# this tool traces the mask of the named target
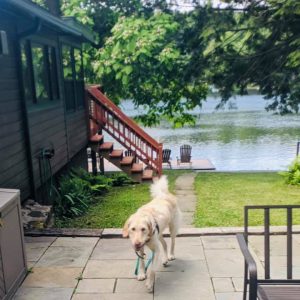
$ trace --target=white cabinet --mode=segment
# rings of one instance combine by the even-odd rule
[[[3,300],[11,299],[26,275],[27,269],[22,222],[20,205],[20,190],[0,189],[0,299]]]

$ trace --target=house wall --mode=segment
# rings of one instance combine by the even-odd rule
[[[16,188],[21,189],[21,198],[25,199],[32,195],[30,181],[32,177],[36,191],[41,186],[39,159],[40,153],[42,148],[54,148],[55,154],[51,161],[52,173],[56,173],[68,164],[71,160],[79,155],[81,158],[88,141],[88,134],[86,109],[82,108],[74,112],[65,112],[63,81],[60,52],[60,42],[58,34],[50,31],[42,31],[37,34],[27,37],[36,41],[48,39],[51,44],[57,47],[58,57],[58,69],[60,100],[45,106],[29,107],[27,103],[22,111],[21,88],[22,84],[19,80],[18,58],[17,47],[17,25],[19,26],[18,30],[21,31],[26,27],[19,23],[20,19],[14,19],[12,15],[7,16],[4,12],[0,10],[0,29],[7,32],[9,43],[9,56],[0,56],[0,188]],[[28,123],[28,127],[29,139],[26,138],[26,118]]]
[[[58,51],[58,69],[60,100],[52,103],[47,107],[28,108],[29,129],[31,142],[33,169],[36,189],[41,186],[40,177],[40,173],[39,158],[42,148],[54,148],[55,154],[51,161],[52,172],[54,174],[64,167],[69,161],[87,145],[88,141],[87,121],[86,109],[82,108],[73,112],[66,112],[64,98],[63,73],[61,68],[60,45],[60,41],[58,35],[48,31],[43,31],[38,34],[28,38],[36,42],[40,41],[56,47]]]
[[[18,71],[16,56],[16,29],[14,25],[14,20],[12,16],[8,16],[0,11],[0,30],[6,31],[9,45],[9,55],[0,56],[0,188],[16,188],[21,190],[22,197],[25,198],[30,195],[30,181],[29,166],[27,158],[27,149],[25,141],[25,137],[24,120],[22,116],[21,97],[19,88]]]

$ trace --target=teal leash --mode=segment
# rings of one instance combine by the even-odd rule
[[[138,274],[140,262],[140,259],[144,259],[145,258],[141,258],[139,255],[137,258],[136,266],[134,274],[137,276]],[[147,262],[145,268],[145,273],[147,270],[154,258],[154,253],[152,250],[152,254],[151,256]]]

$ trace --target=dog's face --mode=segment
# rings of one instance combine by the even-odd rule
[[[132,245],[135,250],[136,251],[140,250],[147,242],[149,242],[154,232],[155,228],[155,222],[153,218],[153,217],[145,215],[143,216],[138,215],[134,214],[127,220],[123,228],[123,237],[127,238],[128,237],[130,238]]]

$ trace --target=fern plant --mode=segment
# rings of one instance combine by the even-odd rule
[[[293,185],[300,185],[300,156],[299,156],[292,162],[293,163],[289,166],[288,171],[279,173],[281,175],[285,178],[285,182],[288,184]]]

